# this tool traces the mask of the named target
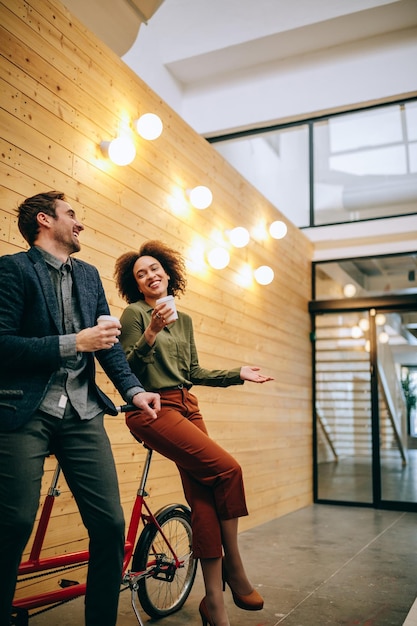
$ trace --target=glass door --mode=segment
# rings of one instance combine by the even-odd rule
[[[370,327],[368,311],[343,312],[317,315],[315,319],[315,423],[316,488],[317,500],[365,503],[372,504],[373,498],[371,383],[370,342],[367,335]]]
[[[365,307],[360,309],[315,312],[314,319],[314,491],[315,501],[370,506],[400,510],[417,510],[417,442],[416,423],[417,385],[417,311]]]
[[[417,503],[417,439],[415,431],[415,407],[417,399],[417,340],[414,333],[417,328],[417,313],[409,312],[405,313],[382,311],[376,315],[377,324],[376,359],[379,397],[378,402],[379,424],[379,458],[381,491],[380,495],[382,503]]]

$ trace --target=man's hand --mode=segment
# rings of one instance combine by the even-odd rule
[[[159,394],[152,392],[147,392],[145,391],[134,395],[131,401],[133,405],[142,410],[150,416],[156,419],[157,417],[157,413],[161,407],[160,398]]]
[[[76,336],[76,346],[77,352],[94,352],[99,350],[112,348],[115,343],[118,343],[118,337],[121,333],[120,329],[122,325],[117,321],[105,321],[92,327],[81,330]]]

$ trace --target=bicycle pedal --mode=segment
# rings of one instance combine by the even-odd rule
[[[173,582],[176,572],[178,568],[172,564],[167,564],[162,566],[158,566],[153,573],[152,576],[154,579],[161,580],[168,582]]]
[[[80,582],[66,579],[62,579],[58,581],[58,585],[62,588],[65,588],[73,586],[80,584],[78,583]]]

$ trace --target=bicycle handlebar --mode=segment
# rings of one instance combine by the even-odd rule
[[[126,405],[116,406],[116,410],[120,413],[125,413],[125,412],[137,410],[137,409],[138,408],[131,404],[124,404]]]

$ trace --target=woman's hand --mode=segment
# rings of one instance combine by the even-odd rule
[[[167,324],[166,319],[171,315],[171,310],[165,302],[156,306],[153,310],[150,321],[149,327],[151,331],[155,333],[159,333]]]
[[[240,371],[240,378],[243,380],[249,381],[257,383],[264,383],[268,381],[274,380],[274,378],[264,375],[260,373],[260,368],[253,366],[243,366]]]
[[[170,308],[167,304],[163,303],[156,306],[153,310],[150,320],[149,324],[145,330],[144,335],[147,342],[151,347],[155,342],[157,334],[163,330],[168,324],[165,319],[170,316],[171,312]]]

